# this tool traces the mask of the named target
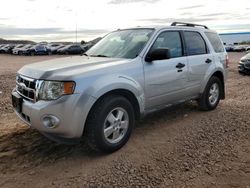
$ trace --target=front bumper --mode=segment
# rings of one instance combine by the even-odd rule
[[[60,140],[57,138],[68,139],[76,139],[81,137],[83,132],[85,121],[87,117],[87,113],[90,107],[89,103],[94,103],[96,99],[90,97],[84,101],[80,100],[82,99],[80,94],[75,94],[71,95],[66,95],[61,97],[57,100],[49,101],[39,101],[35,103],[25,99],[22,99],[22,105],[20,113],[15,109],[16,114],[27,124],[33,128],[37,129],[41,133],[50,138],[56,138],[53,140]],[[43,116],[54,116],[60,120],[57,126],[52,128],[46,127],[43,122]],[[12,92],[12,94],[17,94],[15,88]],[[80,104],[83,108],[78,108]]]

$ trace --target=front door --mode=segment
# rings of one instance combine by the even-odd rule
[[[158,60],[150,62],[144,62],[145,86],[145,94],[147,99],[146,102],[146,108],[150,108],[174,103],[179,100],[183,99],[185,96],[184,88],[187,81],[187,58],[188,57],[184,56],[182,39],[179,31],[164,31],[160,33],[152,46],[150,50],[161,48],[168,48],[170,51],[170,59],[162,60]],[[177,66],[181,64],[183,66]]]

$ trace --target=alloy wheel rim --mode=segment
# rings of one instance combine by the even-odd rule
[[[107,142],[114,144],[120,142],[124,137],[128,130],[129,122],[129,118],[128,114],[126,110],[120,107],[119,107],[110,111],[110,112],[107,116],[104,122],[104,136]]]
[[[219,98],[219,87],[218,83],[214,83],[210,88],[209,93],[209,102],[211,105],[215,105],[217,102]]]

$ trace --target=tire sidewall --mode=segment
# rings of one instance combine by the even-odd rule
[[[207,86],[205,92],[205,101],[207,106],[209,110],[211,110],[215,109],[220,101],[222,92],[222,84],[219,78],[215,77],[211,77],[207,84]],[[219,94],[218,99],[216,103],[212,105],[209,101],[209,93],[211,86],[215,83],[217,83],[219,87]]]
[[[127,99],[123,97],[117,96],[110,100],[109,102],[105,103],[101,110],[99,112],[99,116],[97,121],[96,136],[97,140],[96,140],[98,145],[104,150],[109,152],[117,150],[123,146],[124,145],[125,145],[129,138],[132,132],[134,126],[135,120],[134,110],[132,105],[131,104]],[[117,107],[120,107],[124,109],[128,113],[129,119],[129,123],[127,131],[122,139],[117,143],[115,143],[113,144],[107,141],[104,135],[104,124],[105,120],[110,112]]]

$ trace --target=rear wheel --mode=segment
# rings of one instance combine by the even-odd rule
[[[88,144],[92,149],[101,151],[106,152],[113,152],[121,148],[128,140],[132,132],[135,121],[135,116],[133,107],[129,101],[125,98],[121,96],[114,95],[110,95],[101,99],[97,103],[92,109],[88,118],[86,124],[84,135]]]
[[[214,77],[214,76],[210,78],[204,91],[201,97],[198,101],[198,103],[199,105],[202,110],[212,110],[216,108],[221,98],[221,95],[223,90],[223,86],[221,81],[218,77]]]

